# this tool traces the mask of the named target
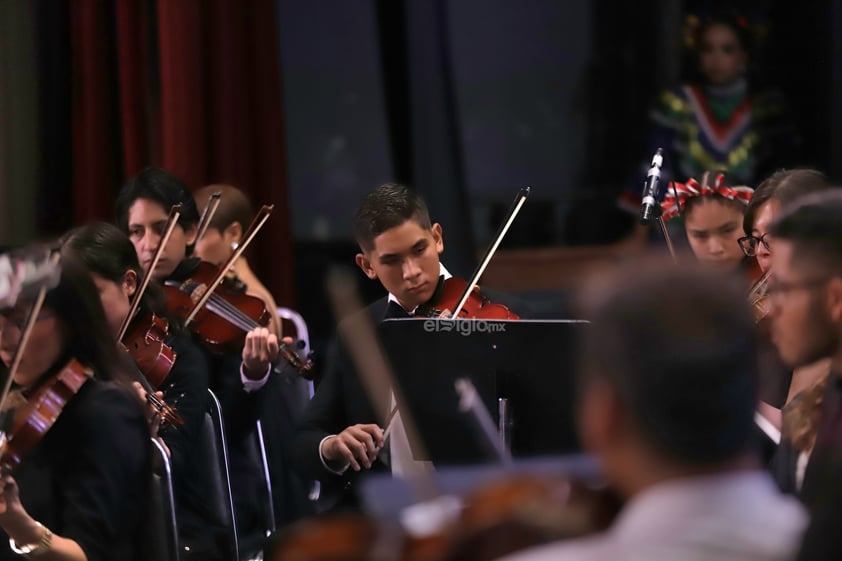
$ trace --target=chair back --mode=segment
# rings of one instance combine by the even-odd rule
[[[151,438],[152,459],[152,491],[149,498],[149,516],[147,522],[149,526],[145,548],[149,558],[165,561],[180,561],[178,531],[175,513],[175,504],[173,494],[171,464],[167,452],[156,438]]]
[[[209,469],[210,492],[212,496],[208,497],[208,502],[216,517],[225,529],[225,557],[233,561],[239,561],[238,536],[230,481],[228,451],[220,403],[212,391],[208,389],[209,395],[209,407],[206,415],[202,433],[203,442],[201,447],[208,455],[204,464]]]

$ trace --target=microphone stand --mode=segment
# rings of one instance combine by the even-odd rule
[[[674,263],[678,264],[677,256],[675,252],[674,247],[663,217],[663,211],[659,204],[655,210],[656,220],[659,225],[667,246],[669,252]]]
[[[657,201],[658,190],[661,178],[661,169],[663,161],[663,149],[659,147],[653,157],[644,187],[642,198],[643,200],[643,206],[641,210],[640,220],[642,224],[646,225],[650,224],[653,218],[657,221],[659,225],[672,259],[676,265],[678,262],[674,247],[663,218],[663,210],[661,206]]]

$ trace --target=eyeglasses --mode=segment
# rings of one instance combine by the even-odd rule
[[[772,251],[767,236],[769,236],[768,232],[758,238],[752,235],[742,237],[737,240],[742,250],[746,256],[751,257],[756,256],[757,249],[760,244],[768,251]]]
[[[795,290],[801,290],[813,288],[823,285],[831,280],[829,277],[824,277],[796,282],[784,282],[774,281],[770,282],[766,289],[766,294],[768,297],[776,299],[785,294]]]

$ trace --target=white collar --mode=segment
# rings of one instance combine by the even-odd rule
[[[445,280],[446,280],[452,277],[452,275],[440,261],[440,276],[443,276]],[[400,304],[396,297],[390,292],[388,295],[388,301],[393,302],[399,305]],[[413,310],[406,312],[411,315],[415,312],[415,307]]]

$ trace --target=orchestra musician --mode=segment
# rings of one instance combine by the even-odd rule
[[[227,261],[242,241],[243,235],[254,217],[254,212],[248,197],[240,190],[230,185],[208,185],[192,193],[197,206],[202,209],[213,193],[220,193],[219,204],[203,236],[195,242],[194,254],[204,261],[220,266]],[[270,292],[253,272],[244,254],[236,260],[233,267],[233,275],[246,286],[246,293],[262,299],[268,310],[277,310],[278,306]],[[273,312],[268,329],[280,339],[282,333],[282,326],[279,317]]]
[[[309,399],[309,388],[305,380],[296,375],[280,377],[274,377],[267,382],[265,399],[277,405],[262,411],[261,419],[266,445],[267,461],[271,479],[274,508],[276,520],[279,524],[287,523],[311,512],[312,506],[308,498],[308,488],[291,465],[292,461],[289,455],[289,447],[293,432]],[[219,202],[203,236],[195,242],[195,254],[204,261],[220,266],[228,261],[243,239],[243,235],[254,217],[253,207],[245,193],[232,185],[209,185],[194,192],[193,196],[197,206],[206,205],[212,194],[219,193]],[[280,339],[282,331],[282,324],[276,312],[278,307],[272,295],[252,270],[244,254],[234,262],[233,272],[238,281],[244,284],[246,293],[259,298],[265,303],[266,309],[272,311],[268,331]]]
[[[822,390],[810,405],[815,412],[815,425],[807,444],[811,450],[799,494],[810,513],[811,519],[798,559],[813,561],[838,558],[842,545],[838,527],[842,505],[842,486],[839,475],[842,470],[842,384],[839,379],[842,368],[842,191],[834,189],[806,196],[782,209],[782,213],[771,225],[768,231],[773,239],[771,264],[774,274],[768,288],[773,339],[783,360],[792,367],[810,364],[822,358],[830,357],[831,371]]]
[[[771,461],[770,468],[780,487],[787,492],[796,493],[801,485],[809,452],[803,445],[794,446],[781,415],[781,409],[785,408],[800,394],[823,382],[829,371],[829,362],[827,358],[821,358],[812,364],[800,365],[794,369],[783,362],[768,333],[768,324],[761,331],[761,363],[760,367],[761,397],[770,407],[763,414],[784,430],[784,437]],[[777,171],[761,182],[746,210],[743,228],[746,235],[740,239],[741,247],[747,256],[756,258],[760,268],[771,283],[774,240],[769,230],[771,225],[779,215],[801,197],[830,189],[831,185],[826,176],[818,170],[802,168]],[[756,288],[755,313],[764,325],[770,323],[764,319],[769,311],[769,303],[764,286]]]
[[[169,454],[172,465],[173,489],[182,559],[220,560],[224,550],[217,542],[224,530],[207,503],[210,485],[206,466],[200,464],[206,456],[198,448],[204,444],[201,437],[208,404],[208,367],[205,355],[187,333],[182,332],[177,322],[169,320],[161,287],[150,283],[141,297],[141,301],[129,331],[138,323],[148,321],[151,313],[169,322],[169,333],[164,342],[176,353],[176,358],[160,389],[164,402],[176,408],[184,423],[177,426],[166,422],[157,429],[157,435],[163,442]],[[140,285],[143,273],[133,246],[125,234],[112,224],[98,222],[76,228],[63,237],[62,254],[74,256],[87,267],[98,290],[113,336],[117,337]],[[134,381],[136,388],[145,399],[146,390]]]
[[[92,561],[145,559],[143,547],[146,505],[151,479],[149,429],[143,409],[123,370],[95,287],[83,266],[68,258],[63,258],[60,284],[48,292],[13,380],[21,392],[9,394],[34,399],[74,363],[87,374],[77,393],[68,399],[53,425],[11,473],[4,469],[0,508],[0,527],[9,539],[0,540],[0,559],[20,559],[19,555],[51,561]],[[8,368],[18,347],[23,324],[33,300],[28,299],[0,312],[0,357]]]
[[[209,369],[210,387],[218,397],[222,408],[228,442],[232,489],[242,552],[249,555],[262,539],[264,519],[261,508],[261,470],[254,449],[251,444],[257,420],[262,410],[265,394],[263,390],[271,373],[271,362],[278,357],[278,338],[263,327],[258,327],[249,332],[241,349],[222,353],[206,352]],[[153,279],[161,283],[172,282],[178,284],[188,281],[202,261],[191,254],[196,240],[199,213],[193,198],[180,179],[160,168],[147,168],[126,182],[118,195],[116,203],[117,225],[130,238],[145,274],[161,240],[161,234],[172,205],[181,204],[182,210],[178,222],[163,251],[157,267],[151,273]]]
[[[581,351],[579,429],[583,445],[595,456],[610,484],[627,500],[612,527],[603,534],[536,547],[503,558],[507,561],[646,559],[785,561],[795,553],[807,518],[796,500],[779,493],[769,475],[762,470],[753,443],[753,417],[756,401],[754,323],[744,303],[744,286],[734,278],[699,264],[677,267],[661,262],[639,262],[590,282],[581,300],[582,314],[592,322]]]
[[[338,337],[329,348],[325,374],[306,410],[293,445],[294,463],[307,476],[321,481],[323,496],[333,509],[358,509],[353,485],[361,470],[390,470],[395,476],[407,476],[430,469],[429,464],[413,460],[398,411],[394,416],[391,436],[387,443],[375,411],[389,408],[390,392],[387,387],[373,400],[369,398],[353,365],[349,351]],[[432,222],[424,199],[408,187],[396,184],[383,184],[367,194],[355,214],[352,228],[360,249],[354,260],[369,279],[379,281],[389,294],[369,305],[364,311],[376,323],[388,318],[410,317],[420,306],[433,305],[441,284],[452,277],[439,259],[444,250],[442,225]],[[388,454],[389,468],[383,463],[384,454]]]

